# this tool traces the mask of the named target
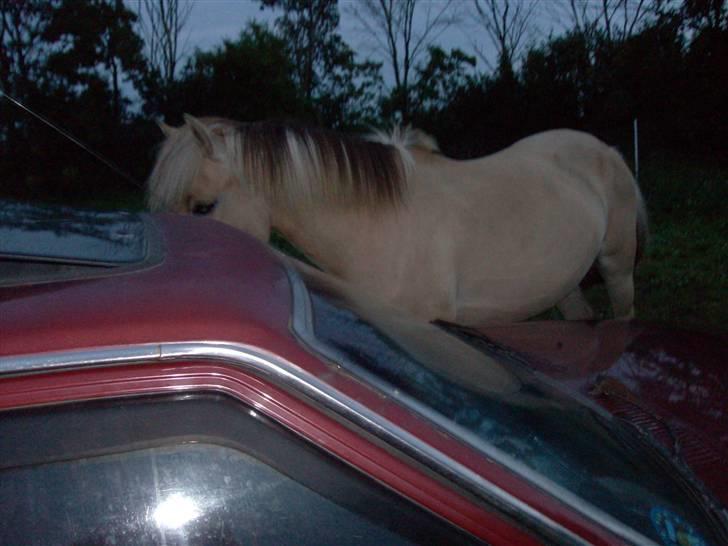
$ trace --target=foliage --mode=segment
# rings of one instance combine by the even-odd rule
[[[55,2],[3,2],[1,15],[7,30],[3,34],[3,50],[13,58],[8,73],[3,74],[3,86],[17,98],[48,117],[94,149],[101,149],[117,163],[132,163],[137,151],[131,144],[129,99],[122,87],[133,87],[146,69],[141,53],[142,41],[133,31],[135,16],[122,3],[97,0],[78,2],[64,0]],[[106,181],[107,189],[116,191],[121,178],[108,176],[108,169],[89,157],[85,152],[25,113],[3,100],[3,113],[8,113],[7,139],[3,143],[1,162],[3,167],[2,192],[16,197],[74,198],[100,187],[99,180]]]
[[[438,47],[432,47],[428,48],[428,60],[416,67],[416,77],[412,89],[409,108],[414,121],[417,122],[419,118],[426,118],[428,113],[435,112],[445,107],[455,94],[470,83],[472,79],[470,71],[476,64],[475,58],[467,55],[459,49],[452,49],[449,53]],[[389,117],[386,106],[382,111],[385,118]],[[389,97],[390,101],[396,104],[396,97]],[[389,109],[394,110],[390,105]]]
[[[425,124],[434,130],[446,149],[461,158],[491,152],[525,135],[550,128],[569,127],[589,131],[626,151],[631,150],[632,120],[639,119],[641,141],[647,145],[647,150],[689,150],[697,154],[712,155],[728,161],[726,124],[721,121],[728,115],[728,105],[724,99],[728,80],[727,64],[718,59],[728,58],[728,30],[723,18],[700,16],[695,23],[679,10],[662,10],[640,20],[642,25],[630,34],[617,33],[620,39],[610,38],[603,29],[591,27],[588,33],[575,29],[549,39],[528,51],[518,72],[499,69],[492,75],[472,80],[453,97],[446,107],[432,112]]]
[[[43,64],[51,45],[44,38],[53,10],[57,8],[57,3],[40,0],[29,0],[23,3],[11,0],[0,0],[0,61],[0,81],[7,92],[19,97],[26,97],[43,79]]]
[[[43,37],[54,44],[54,50],[46,60],[46,67],[53,75],[53,85],[60,90],[69,90],[84,102],[98,101],[100,108],[109,107],[112,122],[119,123],[131,101],[122,95],[121,87],[124,79],[135,84],[142,79],[146,66],[142,53],[143,43],[135,31],[136,15],[125,7],[122,1],[89,0],[83,3],[73,0],[63,0],[54,13]]]
[[[728,299],[728,241],[724,235],[728,230],[728,218],[725,205],[728,201],[728,167],[712,162],[681,157],[656,155],[646,162],[641,179],[641,184],[650,215],[650,236],[645,257],[638,266],[636,278],[637,316],[641,319],[671,323],[677,325],[725,331],[728,323],[728,309],[725,304]]]
[[[410,123],[413,112],[411,105],[414,82],[412,77],[422,57],[434,43],[435,38],[446,29],[459,21],[459,4],[450,0],[435,3],[416,0],[361,0],[352,5],[351,13],[359,23],[362,30],[372,38],[380,51],[389,61],[394,79],[394,84],[389,91],[389,97],[383,97],[384,107],[383,112],[388,121],[394,120],[406,123]],[[414,21],[419,18],[423,22],[418,29]]]
[[[337,128],[361,125],[372,122],[375,116],[374,106],[376,97],[381,91],[380,64],[369,61],[357,62],[353,51],[344,41],[338,32],[340,18],[337,0],[262,0],[262,6],[283,10],[275,24],[278,34],[286,45],[286,50],[290,60],[291,76],[299,92],[299,98],[305,102],[319,124]]]
[[[183,112],[199,115],[210,115],[227,117],[241,121],[248,121],[280,117],[296,117],[304,112],[304,104],[299,100],[296,87],[291,75],[291,64],[284,41],[261,25],[250,24],[240,35],[236,41],[224,41],[223,45],[209,52],[197,50],[186,67],[179,81],[175,83],[169,94],[170,98],[161,113],[170,122],[180,124]]]
[[[321,92],[315,99],[313,104],[318,124],[338,129],[349,128],[361,128],[375,124],[377,117],[377,99],[381,94],[382,81],[380,72],[381,64],[369,61],[358,64],[354,58],[354,52],[344,42],[338,49],[327,74],[321,85]]]

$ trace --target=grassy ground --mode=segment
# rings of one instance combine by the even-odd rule
[[[644,193],[650,218],[650,236],[645,257],[638,267],[636,278],[636,301],[638,318],[720,331],[728,331],[728,168],[663,158],[650,161],[641,174],[640,184]]]
[[[721,333],[728,331],[728,166],[719,166],[699,161],[660,157],[654,157],[644,163],[640,176],[640,183],[648,209],[650,234],[645,254],[638,265],[635,278],[636,314],[638,319]],[[586,291],[586,296],[601,318],[608,317],[609,302],[604,286],[596,286]],[[559,313],[554,309],[538,316],[537,320],[559,318]]]

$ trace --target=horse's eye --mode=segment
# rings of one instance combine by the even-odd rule
[[[218,201],[214,201],[210,203],[196,203],[192,208],[191,213],[197,215],[206,215],[212,212]]]

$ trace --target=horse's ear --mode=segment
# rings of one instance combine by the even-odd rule
[[[183,114],[185,122],[192,132],[199,145],[201,146],[203,153],[206,157],[212,157],[214,149],[212,135],[210,130],[206,125],[196,118],[186,113]]]
[[[166,137],[171,137],[176,133],[178,129],[169,125],[168,125],[163,121],[158,119],[157,124],[163,133]]]

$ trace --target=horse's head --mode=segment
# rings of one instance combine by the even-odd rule
[[[250,189],[241,178],[241,169],[236,163],[235,143],[236,123],[219,118],[196,118],[185,114],[185,125],[175,128],[159,123],[166,137],[161,147],[147,185],[149,207],[153,210],[169,210],[175,212],[209,216],[247,232],[264,242],[268,240],[270,228],[270,209],[263,195]]]

